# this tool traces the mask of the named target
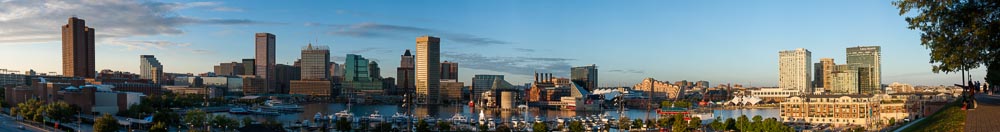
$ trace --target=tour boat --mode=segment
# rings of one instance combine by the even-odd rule
[[[340,118],[353,119],[353,114],[349,112],[349,111],[345,109],[345,110],[335,113],[335,116],[338,118]]]

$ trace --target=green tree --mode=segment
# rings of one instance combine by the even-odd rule
[[[113,117],[114,116],[107,114],[105,114],[100,117],[97,118],[95,122],[93,127],[95,132],[117,132],[119,129],[119,127],[117,119]]]
[[[547,132],[548,130],[547,124],[538,122],[534,123],[532,128],[533,132]]]
[[[955,72],[973,69],[982,65],[991,66],[1000,59],[1000,38],[1000,17],[995,16],[1000,13],[1000,1],[978,0],[938,0],[934,1],[924,0],[900,0],[892,3],[900,10],[898,15],[913,15],[905,17],[905,21],[909,23],[908,29],[921,31],[921,45],[931,50],[930,62],[933,66],[931,71],[938,72]],[[988,75],[997,73],[998,71],[987,71]]]
[[[437,125],[438,129],[438,131],[451,131],[452,127],[451,129],[451,122],[445,121],[438,121]]]
[[[166,124],[167,123],[159,122],[155,122],[153,126],[150,127],[149,132],[168,132],[168,130]]]
[[[894,117],[892,117],[888,120],[890,121],[888,121],[890,126],[894,126],[896,123],[896,121]]]
[[[725,122],[724,121],[725,129],[726,130],[738,130],[736,123],[736,120],[732,118],[727,118]]]
[[[688,128],[691,129],[697,129],[701,128],[701,121],[700,117],[692,117],[690,121],[688,123]]]
[[[180,115],[176,113],[169,109],[164,109],[156,111],[153,115],[153,122],[159,122],[163,123],[167,126],[173,126],[180,125],[181,117]]]
[[[583,122],[577,121],[571,121],[568,127],[570,132],[581,132],[585,131],[585,129],[582,123]]]
[[[245,117],[241,120],[242,126],[244,126],[249,125],[253,123],[255,121],[249,117]]]
[[[489,130],[489,128],[485,125],[478,125],[477,129],[479,130],[477,131],[484,132],[488,132]]]
[[[17,113],[15,114],[24,118],[24,119],[39,122],[41,122],[43,118],[41,107],[41,106],[45,105],[40,101],[36,99],[30,99],[24,102],[16,104],[16,108],[12,109],[12,113]]]
[[[752,119],[752,124],[751,122],[750,126],[747,131],[759,131],[766,126],[763,125],[762,118],[760,115],[755,115]]]
[[[337,121],[336,124],[337,130],[340,131],[348,131],[352,129],[351,122],[351,121],[344,117],[340,117]]]
[[[77,110],[65,102],[61,101],[56,101],[58,102],[51,103],[44,105],[41,109],[43,110],[46,115],[45,116],[60,122],[64,122],[76,119],[72,117],[77,114]]]
[[[688,130],[688,122],[687,124],[684,120],[684,117],[680,115],[676,115],[670,120],[673,120],[671,125],[671,130],[678,132],[684,132]]]
[[[741,115],[743,116],[738,117],[736,121],[736,128],[741,131],[745,131],[750,129],[748,128],[751,127],[751,123],[747,117],[746,115]]]
[[[496,132],[512,132],[512,131],[508,126],[504,125],[500,125],[496,127]]]
[[[640,119],[635,119],[632,123],[632,124],[631,128],[635,129],[636,128],[642,128],[643,121]]]
[[[190,110],[185,113],[184,118],[184,122],[189,123],[194,126],[197,127],[203,127],[207,120],[208,121],[207,113],[199,109],[192,109],[194,110]]]
[[[238,128],[239,126],[239,122],[234,119],[228,117],[224,115],[216,115],[211,117],[213,118],[209,121],[210,125],[215,125],[212,127],[221,127],[220,129]]]
[[[385,132],[396,131],[398,130],[393,130],[392,125],[388,123],[386,123],[382,122],[384,123],[379,123],[375,129],[374,131],[381,132]]]
[[[631,128],[631,120],[627,117],[621,117],[618,121],[617,126],[620,128],[618,129],[626,130],[630,130]]]
[[[721,131],[726,129],[726,128],[725,124],[722,123],[721,118],[717,118],[713,120],[709,125],[713,130],[717,131]]]
[[[417,124],[416,130],[419,132],[429,132],[431,131],[429,127],[429,125],[424,119],[420,119]]]

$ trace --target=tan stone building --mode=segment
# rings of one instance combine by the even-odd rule
[[[684,97],[680,94],[684,93],[684,89],[676,85],[673,85],[667,82],[658,81],[652,78],[646,78],[640,83],[633,86],[632,88],[637,91],[648,92],[652,92],[654,98],[667,99],[678,99]]]

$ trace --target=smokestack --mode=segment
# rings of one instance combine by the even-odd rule
[[[537,83],[539,82],[539,75],[536,71],[534,74],[536,84]]]

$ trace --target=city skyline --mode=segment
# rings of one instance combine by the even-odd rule
[[[0,34],[11,37],[0,38],[0,44],[10,48],[0,49],[0,53],[28,54],[36,57],[4,56],[0,68],[26,71],[57,72],[64,71],[60,68],[58,29],[54,28],[64,24],[66,19],[74,15],[87,21],[87,27],[96,28],[96,70],[108,69],[140,73],[139,63],[135,63],[135,55],[155,55],[160,62],[167,66],[163,73],[200,73],[213,71],[212,65],[254,58],[252,34],[266,31],[282,38],[275,40],[274,63],[290,65],[299,58],[299,48],[315,40],[315,45],[330,46],[332,62],[343,63],[346,54],[361,54],[389,69],[399,65],[396,57],[406,49],[414,49],[412,38],[421,35],[441,36],[441,60],[461,63],[459,81],[471,83],[472,74],[505,74],[508,81],[517,84],[531,82],[531,72],[554,73],[557,77],[569,77],[570,67],[598,64],[599,74],[603,76],[599,83],[607,87],[615,84],[634,84],[649,76],[663,81],[706,80],[716,84],[733,83],[753,86],[778,86],[778,65],[773,53],[785,49],[806,48],[815,53],[810,58],[836,58],[836,64],[846,64],[843,49],[863,45],[882,46],[882,84],[894,82],[927,85],[947,85],[960,80],[959,74],[932,74],[927,59],[928,50],[919,45],[917,31],[905,29],[905,22],[887,1],[843,2],[805,2],[805,3],[770,5],[791,9],[768,9],[767,3],[739,5],[739,2],[723,3],[719,7],[709,6],[714,3],[685,3],[685,2],[651,2],[644,5],[681,6],[659,10],[658,6],[643,6],[643,3],[612,4],[611,7],[635,7],[634,9],[603,12],[602,8],[586,8],[603,4],[598,3],[567,4],[568,7],[580,7],[579,10],[544,9],[545,6],[565,3],[482,2],[482,3],[413,4],[430,7],[463,6],[468,8],[418,11],[406,13],[410,7],[385,5],[379,9],[392,9],[381,11],[363,7],[380,7],[378,3],[351,3],[357,7],[335,6],[326,10],[312,5],[278,4],[274,7],[239,2],[116,2],[107,5],[129,7],[129,6],[156,6],[153,3],[163,3],[176,7],[135,11],[125,17],[111,17],[79,10],[101,7],[97,5],[81,3],[80,7],[51,11],[52,14],[33,14],[24,10],[43,10],[30,7],[39,3],[35,1],[4,1],[1,7],[11,10],[0,10],[1,27],[10,31],[0,31]],[[302,16],[317,16],[325,19],[282,19],[266,11],[282,11],[283,7],[303,7],[311,11],[283,10],[285,13],[304,13]],[[638,24],[630,21],[584,19],[587,14],[624,20],[644,19],[665,24]],[[121,22],[163,21],[150,27],[121,25]],[[688,16],[669,11],[693,11],[706,16]],[[858,5],[852,9],[812,8],[809,7],[836,7],[837,5]],[[474,13],[508,20],[489,22]],[[727,22],[735,19],[748,19],[748,25]],[[973,70],[973,79],[982,79],[982,70]],[[773,19],[788,20],[791,25],[774,24]],[[728,14],[726,11],[752,10],[746,14]],[[395,75],[396,70],[381,70],[381,75]],[[712,24],[735,24],[740,27],[708,26]],[[254,13],[264,13],[272,17],[253,17]],[[818,18],[809,13],[823,14],[830,18]],[[825,14],[842,10],[847,12],[835,15]],[[439,16],[420,16],[413,14],[440,14]],[[39,29],[24,29],[52,23]],[[556,18],[541,18],[552,15],[566,15]],[[460,20],[450,20],[449,17],[467,17]],[[617,35],[616,33],[629,31],[628,36]],[[598,54],[581,54],[582,51],[593,51]],[[178,24],[166,20],[186,20]],[[479,6],[498,6],[479,10]],[[789,12],[797,9],[809,9],[802,12]],[[690,7],[714,7],[702,10]],[[652,29],[635,29],[641,26],[651,27]],[[493,28],[484,27],[485,25],[499,25]],[[608,25],[607,27],[590,27],[595,25]],[[54,3],[74,4],[72,1]],[[570,33],[570,32],[596,32],[596,33]],[[665,12],[661,14],[640,12]],[[698,22],[708,22],[708,24],[694,24]],[[776,31],[757,31],[757,30],[776,30]],[[524,32],[543,32],[543,33],[525,33]]]

